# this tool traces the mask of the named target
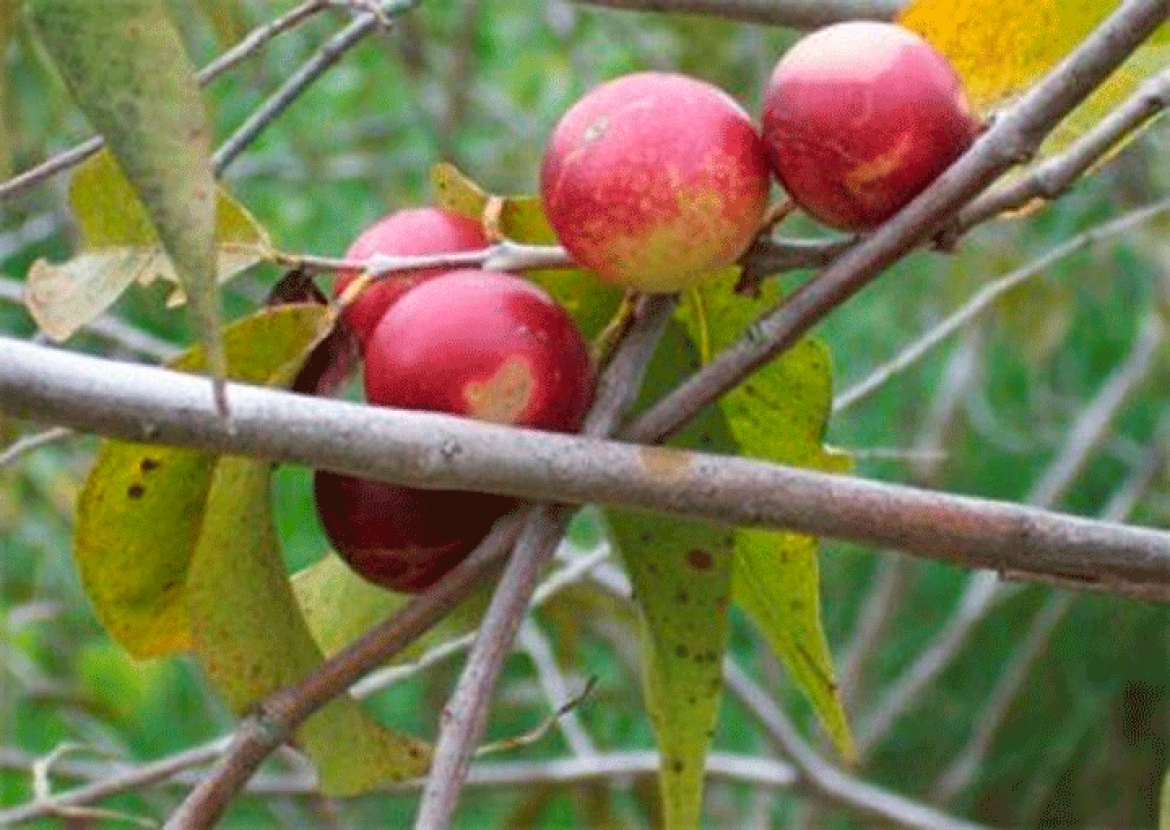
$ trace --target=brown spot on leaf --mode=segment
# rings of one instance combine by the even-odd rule
[[[148,473],[156,469],[160,466],[161,462],[157,459],[150,457],[144,457],[140,463],[140,470],[144,473]]]
[[[128,497],[132,499],[139,499],[144,495],[145,489],[143,485],[135,483],[128,487],[127,492]]]
[[[713,563],[713,557],[709,552],[699,549],[694,549],[687,553],[686,557],[689,565],[698,570],[709,570]]]
[[[471,382],[464,388],[464,396],[469,408],[468,414],[476,418],[496,423],[514,424],[528,407],[536,387],[536,379],[530,366],[519,357],[513,356],[506,359],[493,376],[484,380]]]

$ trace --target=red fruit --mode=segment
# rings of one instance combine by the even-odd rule
[[[427,207],[401,210],[384,218],[368,228],[358,237],[345,254],[345,259],[364,260],[375,255],[411,256],[479,250],[490,244],[480,223],[472,219],[436,208]],[[342,318],[358,337],[363,348],[389,306],[414,285],[450,270],[440,268],[397,274],[369,286],[342,314]],[[334,286],[334,292],[338,297],[359,274],[354,272],[341,272]]]
[[[416,286],[391,305],[368,342],[365,371],[366,397],[374,403],[412,409],[436,411],[551,430],[576,431],[592,398],[594,375],[587,347],[567,313],[540,289],[518,277],[495,272],[464,270],[449,272]],[[318,471],[314,484],[319,515],[335,548],[359,574],[371,581],[398,591],[419,591],[430,585],[462,560],[486,534],[494,522],[517,504],[514,499],[481,493],[413,489]]]
[[[369,402],[396,407],[452,413],[490,421],[572,432],[578,427],[592,396],[593,372],[587,347],[568,314],[538,287],[513,275],[479,270],[454,271],[421,284],[403,296],[388,310],[367,346],[364,387]]]
[[[313,481],[318,514],[332,543],[354,570],[370,581],[399,592],[417,592],[427,588],[469,554],[497,520],[517,503],[512,498],[459,491],[430,491],[407,488],[318,470]]]
[[[743,253],[761,223],[771,182],[765,147],[745,111],[724,92],[704,82],[677,74],[638,73],[603,84],[578,101],[560,120],[545,150],[540,175],[544,210],[560,241],[576,261],[609,282],[648,291],[677,291],[692,284],[705,274],[733,262]]]
[[[766,91],[763,112],[763,133],[775,172],[793,200],[812,216],[835,228],[856,231],[871,229],[885,221],[915,197],[970,146],[981,127],[968,108],[960,78],[944,56],[917,34],[894,24],[858,21],[832,25],[809,35],[792,47],[777,64]]]

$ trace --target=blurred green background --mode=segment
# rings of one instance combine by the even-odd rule
[[[756,113],[766,74],[796,33],[698,18],[595,10],[560,0],[428,2],[352,50],[260,137],[226,174],[227,185],[285,250],[339,256],[363,227],[393,208],[426,202],[429,165],[451,160],[495,192],[532,192],[545,134],[576,97],[602,80],[636,69],[673,69],[714,81]],[[1091,246],[1043,271],[911,369],[831,420],[829,442],[857,454],[858,474],[1004,499],[1025,500],[1061,452],[1077,418],[1131,351],[1144,316],[1160,309],[1170,254],[1164,218]],[[135,665],[100,629],[81,591],[70,555],[71,512],[97,441],[81,437],[40,450],[0,472],[0,806],[19,805],[33,796],[27,760],[74,741],[117,759],[152,759],[222,735],[234,720],[185,658]],[[973,819],[1003,826],[1152,826],[1170,731],[1170,610],[1134,601],[1084,593],[1056,610],[968,786],[938,803]],[[1170,130],[1160,123],[1056,204],[1026,219],[996,222],[972,234],[953,255],[918,252],[838,311],[816,332],[831,347],[838,390],[855,383],[983,286],[1083,231],[1168,193]],[[857,642],[865,657],[844,693],[859,731],[894,682],[951,619],[969,576],[958,568],[827,542],[822,558],[825,625],[839,663]],[[1031,585],[1013,593],[981,619],[952,662],[874,743],[857,773],[907,795],[930,800],[939,775],[988,717],[987,702],[1053,591]],[[581,614],[588,593],[570,591],[537,614],[570,679],[599,678],[577,714],[600,749],[652,748],[637,672],[622,652],[636,640],[622,612]],[[1134,522],[1164,526],[1170,518],[1170,489],[1162,471],[1140,475],[1161,452],[1167,365],[1160,347],[1056,506],[1087,515],[1100,514],[1118,490],[1137,482]],[[652,781],[627,786],[528,787],[467,792],[458,827],[654,826],[656,806]],[[89,133],[23,28],[6,50],[0,167],[19,172]],[[284,35],[208,88],[220,138],[225,137],[349,18],[337,10]],[[38,257],[64,258],[72,249],[62,176],[0,207],[0,256],[10,289]],[[379,795],[342,803],[302,797],[243,797],[222,826],[395,826],[410,819],[414,797]],[[712,783],[707,792],[708,827],[867,826],[840,810],[814,808],[798,793]],[[172,5],[200,65],[290,2],[205,1]],[[449,660],[376,696],[374,709],[399,728],[428,737],[460,662]],[[290,568],[308,565],[325,550],[304,470],[278,473],[273,498]],[[515,655],[494,707],[489,740],[512,736],[538,725],[549,711],[528,660]],[[157,286],[127,293],[112,315],[172,343],[190,342],[182,312],[164,309],[165,290]],[[816,738],[806,705],[737,615],[732,648]],[[770,755],[768,740],[741,707],[727,702],[714,748]],[[278,273],[262,267],[235,280],[224,293],[233,317],[254,309]],[[160,786],[107,804],[142,817],[162,818],[184,790]],[[567,743],[555,728],[541,741],[501,757],[538,759],[564,756]],[[31,338],[35,327],[18,305],[0,301],[0,332]],[[69,347],[130,357],[116,346],[92,335],[78,335]],[[595,546],[603,529],[588,517],[574,528],[581,546]],[[865,608],[885,608],[885,620],[860,628],[873,642],[854,641]],[[786,235],[823,233],[799,216],[783,225]],[[35,427],[0,420],[3,444]]]

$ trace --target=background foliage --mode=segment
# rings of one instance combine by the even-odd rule
[[[430,200],[428,170],[435,161],[452,161],[496,193],[533,192],[544,137],[568,104],[593,85],[620,72],[649,68],[682,70],[713,81],[758,113],[762,81],[794,33],[704,19],[591,11],[563,1],[431,3],[350,52],[226,171],[226,185],[283,249],[339,255],[362,227],[395,207]],[[853,452],[859,474],[1023,501],[1056,456],[1073,421],[1130,350],[1146,309],[1160,307],[1168,255],[1165,219],[1075,254],[1008,295],[969,330],[869,398],[830,419],[828,441]],[[84,598],[71,556],[72,509],[97,443],[84,438],[43,450],[0,472],[0,745],[40,756],[71,740],[118,758],[149,759],[216,737],[233,718],[186,657],[134,664],[103,632]],[[991,824],[1145,826],[1153,823],[1170,730],[1170,611],[1108,596],[1076,596],[1028,674],[972,785],[951,800],[951,809]],[[822,326],[838,390],[849,386],[984,285],[1078,233],[1167,192],[1170,133],[1160,121],[1097,175],[1054,205],[1025,220],[992,224],[969,237],[954,256],[921,252],[885,275]],[[870,750],[861,768],[865,777],[910,795],[927,798],[937,775],[967,741],[1008,661],[1052,592],[1029,586],[989,613],[954,662]],[[830,646],[840,662],[873,585],[894,579],[893,611],[860,682],[844,691],[855,728],[950,616],[969,576],[958,569],[828,543],[821,558],[823,612]],[[631,651],[637,633],[627,610],[582,587],[548,603],[536,616],[571,679],[598,678],[577,713],[601,748],[653,747]],[[0,167],[20,171],[89,133],[24,28],[16,28],[7,52]],[[601,788],[468,791],[458,825],[465,827],[550,827],[656,823],[655,789],[641,784],[612,792]],[[1167,366],[1160,358],[1118,417],[1059,507],[1095,515],[1159,444]],[[333,31],[340,18],[326,15],[275,42],[208,88],[216,135],[221,140]],[[61,178],[3,206],[0,248],[6,283],[24,275],[36,257],[65,258],[76,239]],[[414,797],[373,796],[345,803],[299,798],[241,799],[223,826],[384,825],[409,817]],[[172,6],[200,66],[283,3],[208,0]],[[290,570],[310,565],[325,552],[305,469],[279,469],[273,485],[278,529]],[[795,822],[855,826],[845,815],[810,817],[795,794],[759,796],[744,787],[711,785],[705,806],[711,827]],[[376,696],[373,710],[402,732],[429,735],[459,663],[449,660]],[[487,740],[505,739],[537,725],[548,713],[528,660],[511,658]],[[177,345],[194,340],[181,311],[164,307],[169,288],[158,283],[125,294],[114,315]],[[808,725],[813,720],[803,700],[737,611],[731,617],[733,651]],[[764,753],[767,742],[734,701],[725,701],[713,748]],[[225,287],[230,318],[254,308],[278,272],[260,267]],[[1170,521],[1170,483],[1160,473],[1143,493],[1132,519],[1156,526]],[[158,789],[111,803],[134,814],[161,817],[177,792]],[[32,795],[26,770],[0,770],[0,804],[20,804]],[[20,307],[0,303],[0,331],[30,337],[36,328]],[[545,758],[565,754],[564,738],[556,731],[507,757]],[[600,543],[602,527],[583,520],[573,537],[586,548]],[[79,334],[71,344],[109,353],[109,343]],[[793,235],[821,233],[798,218],[784,228]],[[2,437],[13,438],[24,425],[0,422]]]

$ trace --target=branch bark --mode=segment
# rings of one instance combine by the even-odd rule
[[[211,404],[202,378],[153,367],[120,363],[0,338],[0,410],[19,418],[44,420],[129,440],[177,445],[303,464],[417,487],[480,490],[542,501],[613,504],[738,525],[777,528],[885,546],[970,567],[1017,571],[1026,577],[1060,577],[1132,595],[1136,584],[1170,599],[1170,534],[1078,518],[1013,504],[856,479],[751,460],[504,427],[451,416],[374,407],[231,384],[232,421],[225,424]]]
[[[576,0],[582,4],[629,11],[699,14],[754,23],[810,29],[850,19],[892,20],[900,9],[906,4],[906,0]]]

